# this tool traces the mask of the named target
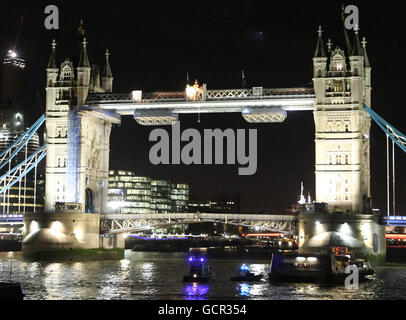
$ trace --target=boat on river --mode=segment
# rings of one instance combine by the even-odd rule
[[[368,280],[370,276],[375,273],[367,259],[352,258],[348,255],[337,255],[332,253],[330,254],[273,254],[272,257],[269,276],[269,280],[275,282],[282,282],[289,281],[300,282],[304,281],[308,282],[327,282],[344,283],[345,278],[350,275],[346,271],[347,267],[352,266],[358,270],[359,280]]]
[[[198,257],[192,256],[188,258],[188,262],[190,263],[190,270],[189,274],[185,275],[183,278],[183,282],[198,282],[205,283],[211,281],[213,281],[215,276],[213,271],[211,269],[210,265],[207,264],[204,257]]]

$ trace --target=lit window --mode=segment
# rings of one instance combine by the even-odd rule
[[[342,71],[343,67],[343,64],[341,62],[337,62],[334,67],[335,70],[338,71]]]

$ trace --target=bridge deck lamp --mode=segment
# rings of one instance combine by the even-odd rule
[[[192,101],[201,100],[203,92],[203,90],[199,85],[197,80],[195,80],[195,83],[191,86],[188,84],[187,83],[186,90],[186,95],[188,99]]]

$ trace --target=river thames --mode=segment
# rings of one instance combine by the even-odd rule
[[[248,263],[253,272],[267,274],[270,266],[268,259],[230,258],[216,256],[208,259],[216,275],[215,281],[207,284],[182,283],[182,276],[188,272],[187,253],[137,252],[126,250],[125,259],[118,261],[52,263],[44,262],[23,262],[19,253],[0,253],[0,280],[8,281],[10,277],[10,267],[12,263],[12,280],[22,283],[27,300],[117,299],[124,300],[141,300],[164,299],[176,300],[233,299],[287,300],[320,299],[406,299],[406,264],[390,264],[375,268],[377,273],[374,279],[368,282],[361,283],[358,290],[349,290],[341,286],[325,286],[314,284],[293,283],[276,285],[268,282],[266,278],[259,282],[249,284],[245,283],[231,282],[230,277],[234,275],[241,263]],[[10,261],[9,256],[15,257]]]

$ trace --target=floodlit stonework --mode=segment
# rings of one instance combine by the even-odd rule
[[[352,49],[347,47],[347,52],[351,52],[348,57],[340,48],[331,49],[331,42],[328,43],[328,54],[325,53],[321,29],[319,29],[319,38],[315,54],[313,59],[314,73],[313,81],[316,98],[314,104],[315,140],[316,202],[323,202],[328,203],[328,211],[333,212],[352,213],[357,214],[370,212],[370,118],[363,105],[371,106],[371,69],[366,52],[366,43],[365,39],[360,43],[357,30],[355,30],[355,40]]]
[[[75,204],[78,212],[105,212],[108,186],[109,152],[109,140],[112,123],[120,123],[120,118],[114,114],[85,106],[86,99],[89,92],[112,92],[113,79],[109,63],[109,51],[106,52],[105,65],[101,73],[97,65],[90,65],[86,49],[87,43],[85,38],[82,45],[80,60],[76,69],[76,73],[72,62],[68,58],[58,67],[56,63],[56,42],[52,43],[52,53],[47,69],[46,106],[46,140],[47,146],[45,212],[54,212],[60,210],[60,204],[65,203]]]

